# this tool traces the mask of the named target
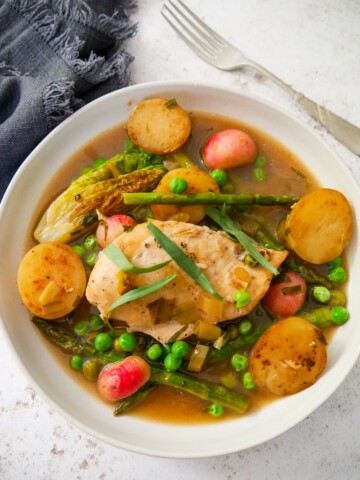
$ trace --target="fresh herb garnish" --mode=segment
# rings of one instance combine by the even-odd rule
[[[115,264],[118,269],[129,273],[138,274],[152,272],[157,270],[169,264],[171,260],[145,268],[136,266],[131,263],[127,258],[123,252],[112,243],[103,250],[104,254]]]
[[[269,262],[268,262],[254,246],[254,240],[243,232],[239,228],[226,214],[224,211],[220,211],[213,207],[208,207],[206,210],[207,215],[215,222],[220,225],[223,230],[228,233],[234,236],[243,246],[252,257],[260,264],[265,268],[275,275],[278,275],[278,270]]]
[[[173,98],[169,100],[165,103],[165,107],[169,109],[173,108],[177,106],[178,106],[177,102],[175,98]]]
[[[174,274],[161,280],[138,288],[131,290],[120,296],[117,300],[112,303],[107,312],[108,316],[109,312],[122,305],[137,300],[154,292],[162,288],[172,281],[176,278],[176,274]]]
[[[186,254],[169,238],[159,229],[153,224],[148,224],[147,227],[160,245],[180,267],[204,289],[211,295],[222,302],[223,299],[216,291],[204,274]]]

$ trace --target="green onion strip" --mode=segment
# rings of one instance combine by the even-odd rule
[[[169,238],[159,229],[155,225],[150,223],[146,226],[160,245],[179,266],[183,270],[207,292],[218,300],[222,301],[223,299],[211,284],[205,275],[185,253]]]
[[[236,224],[227,216],[225,212],[219,210],[214,207],[208,207],[206,210],[206,214],[215,222],[226,232],[234,236],[243,246],[252,257],[260,264],[265,268],[275,275],[279,274],[278,270],[268,261],[263,257],[259,251],[255,248],[254,244],[254,240],[238,228]]]
[[[121,250],[112,243],[103,250],[104,254],[114,263],[119,270],[130,273],[136,274],[147,273],[155,271],[162,268],[167,265],[171,262],[171,260],[145,268],[135,266],[130,262]]]

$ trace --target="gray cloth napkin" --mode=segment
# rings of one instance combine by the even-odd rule
[[[129,22],[129,14],[136,4],[136,0],[0,0],[0,201],[13,175],[27,156],[48,133],[76,110],[99,96],[130,84],[129,64],[134,59],[121,46],[122,42],[135,33],[137,27]]]

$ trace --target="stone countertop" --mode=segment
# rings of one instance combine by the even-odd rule
[[[259,446],[242,452],[210,459],[180,460],[153,458],[123,451],[97,440],[70,424],[40,398],[21,374],[4,338],[0,337],[1,364],[0,373],[0,478],[4,480],[31,479],[153,479],[228,479],[281,479],[354,480],[360,478],[360,365],[359,360],[341,386],[321,407],[299,424],[284,434]],[[339,115],[360,126],[360,0],[320,0],[271,0],[224,0],[220,2],[200,0],[187,0],[187,4],[229,40],[243,49],[247,55],[308,96]],[[132,67],[132,76],[135,83],[159,80],[208,80],[222,86],[233,86],[241,92],[255,94],[282,107],[307,124],[330,144],[360,184],[360,160],[334,139],[285,93],[261,76],[248,69],[234,72],[222,72],[211,67],[195,56],[176,36],[159,13],[162,2],[158,0],[140,0],[134,19],[139,22],[139,33],[127,42],[126,48],[136,57]]]

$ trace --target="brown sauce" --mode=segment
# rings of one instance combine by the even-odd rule
[[[201,165],[201,147],[208,136],[219,130],[227,128],[239,128],[249,133],[255,140],[258,147],[258,153],[266,159],[266,182],[257,182],[253,177],[253,165],[233,170],[230,174],[230,179],[236,191],[244,193],[283,194],[294,196],[301,196],[319,186],[317,181],[294,154],[268,135],[252,127],[228,118],[206,113],[192,113],[192,135],[182,150]],[[70,157],[49,184],[43,195],[34,217],[36,221],[48,205],[50,199],[54,198],[54,192],[60,193],[74,177],[78,177],[83,168],[92,164],[97,157],[109,158],[122,151],[127,136],[124,124],[115,126],[92,139]],[[220,419],[212,417],[206,412],[208,403],[189,394],[161,386],[153,390],[146,400],[132,410],[130,414],[157,421],[187,424],[207,422],[216,422]],[[241,375],[233,370],[228,360],[217,366],[208,368],[198,376],[208,380],[215,380],[231,371],[237,376],[235,389],[251,397],[250,412],[259,408],[265,403],[275,398],[274,396],[258,390],[248,391],[243,388],[241,382]],[[258,215],[273,233],[278,222],[284,214],[284,209],[279,207],[252,208],[252,215]],[[95,384],[87,382],[79,373],[72,371],[69,365],[69,357],[54,347],[49,346],[56,358],[76,381],[96,394]],[[75,312],[74,321],[82,318],[91,311],[84,301],[80,308]],[[227,411],[220,420],[229,420],[237,416]],[[252,320],[260,324],[265,319],[254,314]],[[327,336],[331,336],[330,329]]]

